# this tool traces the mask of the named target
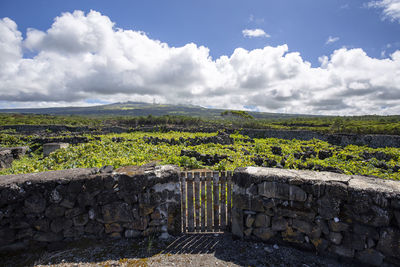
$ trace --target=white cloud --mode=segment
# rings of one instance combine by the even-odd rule
[[[367,5],[367,7],[372,8],[376,8],[383,9],[382,13],[383,17],[383,18],[388,19],[392,21],[396,21],[396,20],[400,22],[400,0],[382,0],[378,1],[370,1]]]
[[[238,47],[230,56],[222,56],[214,60],[210,56],[208,48],[191,43],[178,47],[172,47],[160,41],[151,39],[142,32],[117,28],[108,17],[94,11],[87,13],[77,12],[61,14],[47,31],[29,30],[26,38],[22,39],[15,23],[9,19],[0,19],[0,105],[12,107],[75,105],[86,105],[89,99],[112,102],[132,100],[152,102],[154,97],[160,103],[190,103],[198,105],[240,109],[248,107],[270,112],[333,114],[400,114],[400,50],[383,59],[371,58],[361,49],[351,49],[343,48],[335,51],[329,56],[321,56],[319,67],[313,67],[296,52],[289,52],[288,45],[268,46],[261,49],[247,50]],[[23,58],[23,48],[35,51],[36,56],[32,58]]]
[[[242,31],[243,36],[246,37],[250,38],[257,37],[265,37],[267,38],[271,36],[264,31],[265,30],[259,29],[246,29]]]
[[[264,18],[260,18],[256,17],[252,14],[251,14],[248,19],[248,22],[257,24],[261,24],[264,23]]]
[[[330,44],[336,42],[340,39],[339,37],[335,37],[329,36],[328,39],[327,39],[325,44]]]

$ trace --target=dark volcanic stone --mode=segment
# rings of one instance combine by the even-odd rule
[[[40,213],[44,211],[46,207],[46,201],[42,196],[38,195],[33,195],[24,201],[25,210],[24,208],[25,213]]]
[[[129,222],[133,221],[133,216],[131,208],[131,206],[126,203],[120,202],[114,202],[114,203],[106,205],[102,207],[102,211],[103,219],[105,223],[122,222]]]
[[[400,231],[396,229],[392,228],[389,228],[382,230],[380,234],[380,238],[377,247],[378,250],[382,252],[386,255],[389,255],[398,258],[400,258]]]
[[[384,258],[384,255],[377,251],[373,249],[367,249],[363,251],[361,251],[356,253],[356,258],[360,261],[368,265],[377,266],[381,266],[383,262]]]
[[[42,232],[37,232],[33,237],[33,238],[35,241],[46,242],[52,242],[61,241],[63,238],[64,237],[60,234],[58,234],[50,232],[46,233]]]
[[[318,158],[322,160],[324,160],[324,159],[332,157],[332,152],[328,150],[320,150],[318,153]]]
[[[64,216],[65,212],[65,208],[61,206],[53,204],[46,209],[45,213],[46,217],[50,218],[51,219],[58,217]]]
[[[281,157],[282,153],[282,148],[278,146],[272,146],[271,149],[272,153],[276,155],[280,155]]]

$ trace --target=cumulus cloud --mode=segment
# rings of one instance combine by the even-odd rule
[[[335,37],[329,36],[325,43],[326,44],[330,44],[336,42],[340,39],[339,37]]]
[[[243,36],[246,37],[250,38],[259,37],[265,37],[267,38],[271,36],[264,31],[265,30],[259,29],[246,29],[242,31]]]
[[[29,29],[24,40],[15,22],[7,18],[0,20],[0,105],[10,107],[80,105],[91,103],[93,99],[110,102],[125,101],[141,101],[152,102],[154,97],[159,103],[188,103],[206,106],[241,109],[248,107],[262,111],[277,112],[321,114],[400,114],[400,50],[383,59],[371,58],[361,49],[338,49],[329,56],[321,56],[319,67],[313,67],[296,52],[289,52],[288,45],[268,46],[260,49],[248,50],[239,47],[230,55],[212,59],[208,48],[191,43],[176,48],[157,40],[150,39],[144,32],[117,28],[108,17],[94,11],[87,13],[76,11],[72,13],[65,13],[58,17],[47,31]],[[24,57],[23,52],[27,48],[37,55],[32,58]]]
[[[367,3],[367,7],[372,8],[377,8],[382,9],[383,18],[388,19],[392,21],[396,21],[400,22],[400,0],[381,0],[379,1],[371,1]]]

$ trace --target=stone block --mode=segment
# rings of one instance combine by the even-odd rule
[[[120,202],[113,202],[115,203],[108,204],[102,207],[102,211],[103,219],[105,223],[122,222],[132,222],[133,220],[131,206],[126,203]]]
[[[151,220],[148,225],[151,226],[158,226],[163,224],[163,220],[157,219],[153,219],[155,220]]]
[[[258,214],[257,214],[255,219],[254,226],[257,227],[270,227],[271,221],[271,217],[265,214],[260,213]]]
[[[380,238],[377,247],[377,249],[385,255],[391,256],[396,258],[400,258],[400,231],[397,229],[391,228],[387,228],[380,231]]]
[[[371,238],[374,240],[378,240],[379,238],[379,234],[377,230],[373,227],[358,224],[354,224],[353,227],[353,232],[359,235]]]
[[[327,183],[325,187],[325,191],[330,197],[334,198],[343,199],[343,200],[347,199],[348,195],[348,186],[345,184],[341,182],[330,182],[328,185]]]
[[[72,218],[76,216],[80,215],[84,213],[84,210],[80,208],[72,208],[74,209],[69,209],[65,211],[65,217],[68,218]]]
[[[353,249],[342,246],[338,246],[334,245],[330,247],[330,251],[333,253],[343,257],[352,258],[354,258],[354,255],[355,253]]]
[[[253,211],[259,212],[263,212],[264,210],[264,203],[262,198],[260,197],[251,197],[250,202],[250,209]]]
[[[322,231],[320,227],[320,226],[315,225],[312,229],[310,233],[307,235],[312,239],[319,239],[321,235]]]
[[[150,236],[150,235],[158,233],[161,230],[160,227],[149,227],[143,231],[142,234],[144,236]]]
[[[121,239],[122,237],[121,233],[119,232],[113,232],[107,236],[111,237],[109,238],[116,239]]]
[[[400,227],[400,211],[395,211],[394,213],[399,229]]]
[[[277,208],[277,212],[276,212],[278,216],[288,217],[291,218],[295,218],[312,222],[314,219],[316,214],[312,211],[306,211],[298,210],[287,208]]]
[[[367,238],[366,245],[367,243],[367,248],[371,248],[375,246],[376,245],[375,241],[371,238]]]
[[[141,232],[139,231],[128,229],[130,230],[126,230],[124,234],[125,238],[135,238],[141,236]]]
[[[257,237],[264,241],[266,241],[273,237],[276,233],[275,231],[270,228],[264,227],[260,228],[257,228],[253,230],[253,234]]]
[[[40,219],[35,221],[34,221],[32,225],[38,231],[46,232],[49,231],[50,227],[50,221],[47,219]]]
[[[365,224],[370,225],[376,227],[381,227],[388,226],[390,222],[390,216],[388,210],[380,208],[380,207],[373,205],[367,213],[358,215],[354,219]]]
[[[155,210],[151,215],[151,219],[153,219],[157,220],[162,219],[161,216],[161,214],[159,210]]]
[[[330,232],[329,235],[329,240],[333,243],[337,245],[339,245],[342,241],[343,236],[342,235],[341,233],[334,232]]]
[[[0,243],[1,245],[5,245],[13,242],[16,238],[16,231],[12,229],[6,227],[1,229],[0,230]]]
[[[318,239],[311,239],[311,242],[319,253],[321,253],[325,251],[328,247],[329,246],[329,242],[327,240],[320,238],[316,238]]]
[[[245,222],[245,226],[248,228],[252,227],[253,223],[254,223],[255,219],[253,215],[248,214],[246,217]]]
[[[83,226],[87,224],[89,220],[88,214],[83,214],[79,215],[72,218],[74,226]]]
[[[349,225],[347,223],[339,222],[341,221],[336,222],[333,220],[329,220],[329,226],[330,230],[336,232],[347,231],[349,229]]]
[[[54,204],[52,205],[50,205],[47,209],[46,207],[45,216],[51,219],[64,216],[65,212],[65,208],[61,206]]]
[[[23,229],[19,230],[17,234],[16,235],[16,239],[31,238],[33,236],[34,232],[32,228],[25,228],[27,229]]]
[[[234,206],[232,209],[232,234],[235,236],[239,237],[243,237],[243,230],[244,232],[243,222],[244,218],[243,217],[243,211]]]
[[[117,195],[112,190],[111,192],[107,191],[103,193],[96,196],[96,204],[102,206],[111,203],[118,202],[120,201]]]
[[[27,222],[21,219],[15,219],[17,220],[12,220],[10,223],[10,228],[13,229],[18,229],[29,228],[30,226],[31,225]]]
[[[140,215],[145,216],[150,214],[154,212],[155,206],[156,205],[150,204],[146,204],[142,203],[140,204],[139,205],[139,211]]]
[[[60,202],[62,199],[63,198],[59,191],[56,189],[55,189],[51,191],[50,195],[50,199],[49,199],[51,203],[55,203],[56,204],[60,203]]]
[[[66,148],[70,145],[67,143],[48,143],[43,145],[43,156],[46,157],[50,155],[50,153],[51,153],[57,150]]]
[[[305,237],[303,233],[302,233],[298,231],[292,229],[294,228],[289,227],[286,229],[287,230],[282,232],[282,237],[284,241],[298,243],[302,243],[305,241]]]
[[[302,220],[294,219],[293,219],[292,223],[292,227],[303,233],[306,233],[308,235],[311,233],[313,229],[313,225],[310,223]]]
[[[84,228],[80,227],[71,227],[73,228],[69,228],[63,231],[63,236],[66,238],[72,238],[76,239],[81,238],[84,232]]]
[[[95,202],[94,203],[94,198],[92,196],[89,192],[83,192],[78,195],[77,200],[79,207],[84,208],[88,206],[93,206]]]
[[[288,222],[285,218],[281,217],[276,217],[275,215],[272,219],[272,230],[275,231],[285,231],[288,226]]]
[[[72,180],[74,181],[70,181],[67,188],[67,192],[70,194],[74,194],[76,197],[81,191],[82,193],[83,183],[83,182],[79,180]]]
[[[358,250],[363,250],[366,246],[366,237],[364,236],[358,235],[354,233],[350,232],[344,232],[343,234],[343,238],[342,243],[344,246]]]
[[[318,207],[318,212],[320,216],[324,219],[333,219],[334,217],[338,217],[340,210],[340,208],[341,200],[332,198],[327,195],[325,195],[325,196],[317,201]]]
[[[377,266],[381,266],[385,257],[384,256],[382,253],[373,249],[367,249],[362,251],[356,252],[356,253],[355,257],[361,262],[362,262],[368,265]]]
[[[253,228],[248,228],[244,231],[244,235],[247,237],[248,237],[252,234],[253,230]]]
[[[58,234],[50,232],[45,233],[43,232],[38,232],[33,236],[33,240],[41,242],[54,242],[61,241],[63,238],[64,237],[60,234]]]
[[[276,201],[273,199],[267,198],[263,198],[263,203],[265,211],[266,210],[272,208],[276,206]]]
[[[5,168],[10,168],[12,165],[13,160],[14,160],[11,150],[1,150],[0,153],[0,169]]]
[[[392,199],[391,202],[391,207],[395,208],[396,209],[400,209],[400,199]]]
[[[100,236],[102,235],[104,231],[104,227],[101,223],[93,221],[89,221],[85,226],[84,228],[84,232],[96,235],[96,236]]]
[[[258,185],[258,189],[259,195],[269,198],[275,198],[287,200],[301,201],[302,202],[306,201],[307,197],[307,195],[304,190],[303,190],[299,187],[295,185],[290,185],[282,183],[274,182],[263,182]]]
[[[118,223],[113,223],[109,224],[105,224],[105,233],[106,233],[121,232],[123,231],[123,227]]]
[[[145,217],[141,217],[133,220],[133,222],[123,224],[124,227],[129,229],[140,230],[142,231],[146,229],[148,225],[149,221],[148,217],[147,216]]]
[[[44,211],[46,207],[46,200],[40,195],[33,195],[25,200],[24,203],[24,212],[27,213],[40,213]]]
[[[63,218],[61,218],[60,217],[55,219],[51,222],[50,227],[51,231],[55,233],[58,233],[71,227],[72,227],[72,220]]]
[[[232,198],[233,206],[237,208],[238,209],[244,210],[245,209],[249,209],[250,207],[249,201],[247,196],[240,194],[233,194]]]

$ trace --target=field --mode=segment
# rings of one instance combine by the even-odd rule
[[[59,125],[96,127],[113,126],[132,128],[149,125],[155,125],[160,126],[164,125],[193,126],[211,127],[217,129],[235,129],[246,128],[292,130],[307,130],[328,133],[373,134],[385,134],[400,135],[400,115],[384,116],[348,116],[344,117],[336,116],[317,116],[293,114],[287,114],[208,109],[196,106],[172,105],[154,105],[143,103],[133,103],[129,102],[124,104],[119,103],[108,105],[89,107],[33,109],[5,110],[0,110],[0,126],[9,125]]]
[[[303,169],[361,175],[371,175],[386,179],[400,180],[400,148],[384,148],[376,149],[351,145],[342,148],[319,140],[302,141],[296,140],[285,140],[272,138],[264,139],[254,139],[237,134],[228,135],[223,132],[205,133],[172,132],[164,133],[152,133],[138,132],[118,134],[95,135],[85,135],[90,142],[79,144],[54,152],[47,157],[43,157],[41,147],[36,141],[35,136],[24,136],[2,132],[0,136],[0,147],[27,145],[31,148],[31,153],[18,160],[14,161],[11,168],[0,170],[0,175],[46,171],[72,168],[99,167],[111,165],[116,168],[128,165],[139,165],[155,161],[165,164],[177,164],[183,169],[196,169],[205,168],[215,170],[233,170],[237,167],[254,166],[261,166],[290,169]]]

